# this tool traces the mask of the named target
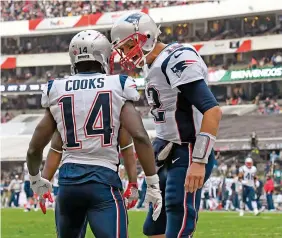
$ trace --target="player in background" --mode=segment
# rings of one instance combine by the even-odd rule
[[[70,43],[69,52],[75,74],[66,79],[49,81],[44,89],[42,97],[42,106],[46,108],[44,118],[37,126],[31,140],[27,154],[27,161],[32,189],[42,196],[51,190],[51,183],[46,179],[42,178],[39,171],[43,150],[57,129],[63,141],[63,155],[59,176],[59,191],[57,202],[59,208],[58,221],[58,237],[63,238],[77,238],[87,217],[92,231],[96,238],[127,237],[127,214],[121,193],[122,185],[117,172],[119,163],[117,148],[118,144],[117,140],[120,126],[124,127],[133,139],[138,158],[145,172],[148,185],[147,196],[147,201],[153,204],[154,208],[153,219],[157,219],[160,213],[162,205],[161,193],[159,189],[159,179],[155,169],[153,149],[139,114],[133,106],[132,101],[137,101],[139,97],[135,83],[132,78],[122,75],[107,76],[108,64],[111,51],[110,45],[106,37],[96,31],[88,30],[76,34]]]
[[[210,181],[209,186],[210,184],[209,189],[210,201],[209,207],[211,211],[217,209],[219,205],[219,198],[220,188],[221,180],[218,173],[214,173],[215,176],[211,176],[209,180]]]
[[[209,177],[214,164],[214,154],[213,149],[221,116],[221,111],[216,100],[207,85],[208,73],[207,67],[200,56],[192,45],[175,43],[166,45],[157,40],[161,33],[159,28],[150,16],[141,12],[123,15],[115,21],[111,30],[111,38],[113,47],[120,56],[120,64],[123,69],[131,71],[136,67],[143,67],[145,75],[146,89],[145,89],[147,100],[151,107],[151,113],[154,117],[156,133],[156,138],[153,144],[158,167],[158,171],[164,204],[162,212],[158,220],[154,222],[151,217],[153,210],[151,205],[144,227],[144,234],[151,237],[192,237],[198,218],[198,210],[200,205],[202,185]]]
[[[234,210],[234,208],[232,200],[234,195],[233,193],[232,186],[234,182],[234,179],[231,174],[227,174],[229,175],[225,178],[225,199],[226,197],[225,209],[226,211],[230,210],[231,207],[231,210]]]
[[[27,203],[26,201],[26,206],[24,210],[24,212],[28,212],[30,211],[32,206],[34,207],[34,211],[38,211],[37,204],[37,200],[38,199],[34,198],[34,194],[31,188],[30,183],[27,164],[25,161],[23,168],[24,176],[24,191],[26,195]]]
[[[234,195],[234,206],[236,210],[236,211],[240,211],[240,206],[242,199],[242,194],[243,188],[242,181],[238,176],[234,176],[233,180],[234,182],[232,186],[233,191]]]
[[[243,186],[242,191],[242,199],[240,203],[240,211],[239,215],[242,216],[244,215],[244,211],[247,201],[247,197],[251,202],[251,204],[255,215],[257,215],[261,212],[258,211],[255,192],[255,187],[257,178],[256,175],[257,169],[253,164],[253,159],[249,157],[245,159],[245,165],[239,168],[239,181],[240,179]]]
[[[210,182],[211,184],[210,179],[210,177],[204,184],[202,190],[201,197],[200,210],[205,209],[203,208],[207,209],[205,210],[212,209],[212,202],[210,198],[211,198],[210,193],[210,185],[211,187]]]

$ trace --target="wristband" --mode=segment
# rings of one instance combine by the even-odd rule
[[[41,179],[41,174],[39,171],[38,174],[34,176],[33,176],[29,174],[30,181],[32,182],[37,181]]]
[[[159,182],[159,178],[157,174],[150,176],[146,176],[145,178],[147,185],[149,185],[158,184]]]
[[[207,164],[212,149],[215,143],[216,137],[208,133],[202,132],[197,135],[196,140],[193,151],[192,157],[192,161],[198,163],[202,163]]]
[[[132,146],[133,146],[133,142],[128,145],[122,148],[120,147],[121,152],[122,151]]]
[[[51,147],[50,148],[50,149],[58,153],[62,154],[63,152],[55,149]]]

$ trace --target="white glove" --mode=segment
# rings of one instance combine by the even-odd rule
[[[158,218],[161,212],[162,206],[162,198],[160,189],[159,184],[159,178],[157,174],[156,174],[152,176],[147,176],[145,177],[147,185],[147,190],[145,199],[145,203],[150,204],[148,203],[152,203],[153,209],[153,213],[152,217],[155,222]]]
[[[52,186],[50,182],[46,179],[42,178],[40,172],[35,176],[29,175],[31,186],[32,189],[34,193],[35,193],[41,198],[42,198],[44,194],[52,191]]]

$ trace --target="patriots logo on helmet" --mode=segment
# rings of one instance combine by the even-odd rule
[[[179,77],[180,78],[182,73],[184,70],[186,68],[190,65],[198,61],[194,60],[183,60],[185,61],[181,61],[176,64],[171,68],[172,72],[176,74],[178,78]]]
[[[129,22],[130,23],[135,23],[133,24],[139,23],[139,21],[142,16],[140,13],[136,13],[132,14],[125,19],[125,21]]]

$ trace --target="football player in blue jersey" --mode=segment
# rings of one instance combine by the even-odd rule
[[[27,153],[27,162],[32,190],[40,196],[41,200],[51,191],[51,183],[40,175],[39,169],[42,159],[42,152],[57,129],[63,143],[62,164],[59,175],[59,192],[57,198],[57,224],[58,238],[78,238],[87,218],[93,233],[97,238],[128,237],[127,230],[127,212],[121,192],[122,187],[118,172],[119,163],[117,146],[120,127],[124,128],[132,137],[139,160],[145,172],[148,186],[146,198],[154,207],[153,220],[157,219],[161,211],[162,203],[161,193],[159,187],[159,178],[156,172],[153,149],[146,131],[142,123],[140,116],[133,106],[132,101],[137,101],[140,97],[136,89],[136,85],[133,79],[124,75],[108,75],[109,69],[108,63],[111,52],[111,46],[106,37],[97,31],[87,30],[76,34],[70,43],[69,50],[70,58],[75,74],[66,79],[48,81],[42,95],[42,105],[46,110],[43,118],[34,131]],[[56,150],[60,148],[52,148]]]
[[[151,113],[154,117],[156,133],[156,138],[153,144],[164,204],[161,214],[155,222],[151,217],[153,210],[151,205],[144,227],[144,234],[151,237],[164,237],[168,238],[185,237],[192,237],[196,227],[201,196],[201,188],[203,184],[210,176],[215,161],[213,148],[222,114],[221,110],[216,100],[208,87],[208,68],[201,57],[192,45],[188,44],[173,43],[168,45],[162,43],[157,39],[161,33],[159,28],[150,16],[142,12],[126,14],[117,19],[111,28],[111,38],[113,47],[120,56],[120,65],[124,70],[131,71],[136,67],[143,68],[145,76],[146,87],[145,91],[148,102],[151,107]]]

